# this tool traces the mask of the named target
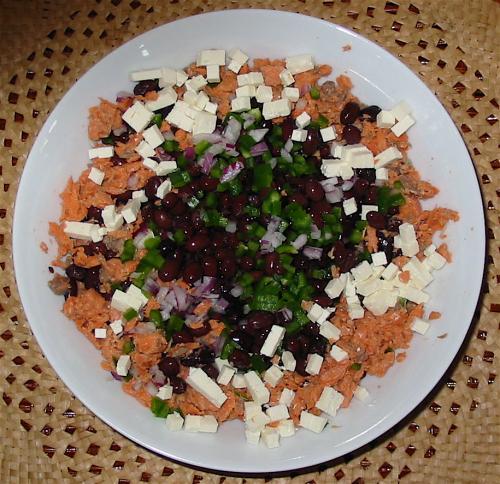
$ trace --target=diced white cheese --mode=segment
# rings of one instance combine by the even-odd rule
[[[282,98],[287,98],[291,101],[293,102],[297,102],[300,96],[300,92],[298,88],[292,87],[285,87],[282,91],[282,95],[281,93]]]
[[[260,404],[264,404],[268,402],[270,397],[270,393],[258,375],[255,371],[248,371],[244,376],[247,387],[254,401]]]
[[[161,161],[157,166],[155,170],[156,174],[159,176],[165,176],[177,170],[177,162],[174,160],[168,160],[164,161]]]
[[[103,146],[105,147],[90,148],[88,152],[89,159],[102,158],[109,158],[113,156],[114,152],[114,148],[111,146]]]
[[[199,432],[210,433],[216,433],[218,428],[218,422],[216,418],[212,415],[205,415],[201,417]]]
[[[121,312],[124,312],[130,308],[139,311],[142,305],[142,301],[139,300],[133,296],[126,293],[118,289],[114,291],[111,302],[111,307]]]
[[[374,159],[375,165],[376,168],[380,168],[384,167],[390,163],[394,161],[402,159],[402,154],[396,147],[392,146],[377,154]]]
[[[363,261],[351,270],[352,275],[356,281],[356,282],[360,282],[365,280],[372,276],[373,272],[373,270],[369,263],[365,260],[366,261]]]
[[[351,179],[354,176],[354,172],[352,167],[346,163],[341,163],[340,167],[340,171],[339,175],[345,180]]]
[[[411,327],[412,331],[413,331],[424,336],[430,327],[430,324],[426,321],[420,318],[416,317],[413,322]]]
[[[396,120],[394,115],[391,111],[383,110],[378,113],[376,120],[377,126],[377,127],[382,128],[390,128],[395,124]]]
[[[199,53],[197,57],[197,66],[205,66],[214,65],[221,66],[225,65],[225,50],[219,49],[210,49],[208,50],[204,50]]]
[[[368,213],[374,211],[374,212],[378,212],[378,206],[376,205],[362,205],[361,208],[361,220],[366,220],[366,217]]]
[[[218,371],[220,372],[224,366],[232,367],[228,360],[226,359],[221,359],[220,357],[216,357],[214,361],[215,366]]]
[[[290,72],[292,74],[296,74],[308,71],[314,69],[315,66],[314,61],[312,56],[308,54],[303,54],[301,55],[297,55],[288,57],[285,59],[286,63],[286,67]]]
[[[158,187],[156,193],[156,197],[160,198],[158,199],[163,199],[166,195],[168,193],[171,191],[172,185],[170,179],[165,179]]]
[[[393,307],[397,304],[398,292],[394,290],[388,290],[382,289],[372,293],[364,298],[363,303],[366,309],[376,316],[379,316],[385,314],[389,307]]]
[[[288,407],[290,406],[295,396],[295,392],[294,391],[287,388],[284,388],[280,396],[279,403],[279,404],[284,405]]]
[[[345,162],[351,166],[351,168],[374,168],[374,158],[372,152],[365,146],[361,144],[345,145],[342,151],[342,161]]]
[[[227,399],[227,397],[221,389],[202,369],[191,367],[186,382],[198,392],[206,398],[214,405],[219,409]]]
[[[340,330],[333,324],[327,321],[326,321],[321,325],[320,330],[320,334],[324,337],[330,341],[336,341],[340,338],[341,334]]]
[[[307,361],[305,370],[308,374],[312,375],[316,375],[320,372],[323,361],[324,358],[318,354],[314,353],[308,354]]]
[[[126,204],[121,211],[121,214],[127,223],[133,223],[137,219],[137,215],[140,209],[141,203],[138,199],[131,198]]]
[[[330,350],[330,355],[335,361],[340,362],[348,358],[348,353],[338,346],[333,344]]]
[[[259,85],[256,89],[255,97],[256,97],[257,102],[262,103],[264,103],[272,101],[273,97],[273,93],[272,88],[271,86]]]
[[[230,366],[224,365],[219,372],[219,374],[217,378],[217,383],[221,384],[222,385],[228,385],[233,377],[235,373],[236,370]]]
[[[193,135],[202,134],[208,134],[212,133],[215,129],[217,120],[217,116],[213,114],[203,111],[198,113],[194,119],[192,130]]]
[[[115,335],[118,335],[123,332],[123,321],[120,319],[114,321],[109,325]]]
[[[261,438],[263,442],[266,446],[268,448],[275,448],[279,447],[279,445],[280,435],[278,431],[272,428],[270,428],[266,427],[261,433]]]
[[[150,169],[154,171],[156,171],[158,166],[158,162],[150,158],[147,157],[143,159],[143,165]]]
[[[163,400],[167,400],[171,398],[173,394],[173,388],[171,385],[167,384],[159,388],[157,393],[156,396],[161,399]]]
[[[334,299],[340,296],[340,295],[345,288],[347,280],[347,275],[344,273],[338,277],[329,281],[325,288],[325,292],[329,298]]]
[[[139,200],[139,202],[143,203],[148,201],[148,199],[146,195],[145,194],[145,190],[135,190],[137,191],[133,191],[132,196],[133,199],[135,199]]]
[[[161,75],[159,79],[159,87],[162,88],[169,86],[174,86],[177,82],[177,73],[174,69],[166,67],[161,68]]]
[[[327,320],[331,313],[335,311],[335,308],[322,308],[322,313],[320,317],[318,318],[316,322],[320,325],[323,325]]]
[[[206,70],[207,70],[206,78],[209,84],[210,83],[216,83],[220,82],[221,78],[220,77],[220,69],[218,65],[208,65]]]
[[[246,428],[253,430],[262,430],[269,422],[270,424],[270,419],[265,413],[260,410],[248,420],[245,421],[245,424]]]
[[[243,112],[248,110],[251,109],[251,101],[250,97],[235,97],[231,102],[231,111],[237,113]]]
[[[153,148],[155,148],[160,145],[165,141],[164,137],[159,128],[156,124],[154,124],[142,133],[145,141]]]
[[[84,222],[65,221],[64,233],[70,237],[82,240],[94,241],[94,238],[99,238],[96,236],[100,227],[96,224]],[[100,238],[102,241],[102,236]]]
[[[348,199],[343,201],[343,208],[346,216],[353,214],[357,212],[357,206],[356,201],[354,197]]]
[[[206,103],[204,110],[212,114],[216,114],[218,106],[217,103],[214,103],[209,101],[209,102]]]
[[[116,373],[120,376],[127,376],[129,370],[131,365],[131,360],[129,355],[121,355],[118,360],[116,364]]]
[[[285,333],[285,328],[277,325],[273,325],[270,332],[267,336],[265,342],[261,348],[260,353],[264,355],[269,357],[273,357],[278,347],[282,341],[284,337]]]
[[[433,244],[431,244],[425,248],[423,252],[426,257],[429,257],[432,253],[436,252],[437,249],[435,245]]]
[[[239,389],[246,388],[246,379],[245,381],[244,375],[237,373],[233,376],[231,383],[231,384],[234,388]]]
[[[189,90],[197,93],[198,91],[207,85],[207,81],[203,76],[199,75],[187,80],[185,83],[186,88]]]
[[[141,103],[142,102],[137,101],[129,108],[128,108],[122,116],[122,119],[137,132],[140,132],[144,130],[150,122],[154,114]]]
[[[286,116],[290,115],[291,111],[291,103],[289,99],[279,99],[274,101],[270,101],[263,104],[263,108],[262,112],[264,119],[269,120],[277,117]]]
[[[304,111],[297,117],[295,121],[298,128],[302,129],[306,127],[310,124],[311,120],[311,119],[310,115],[306,112]]]
[[[295,80],[292,74],[289,70],[285,69],[281,71],[279,75],[281,82],[285,87],[294,84]]]
[[[289,351],[284,350],[281,356],[281,358],[284,368],[288,371],[295,371],[296,365],[296,360],[292,353]]]
[[[363,387],[358,385],[355,391],[354,392],[354,397],[364,403],[368,403],[371,399],[371,397],[367,389]]]
[[[385,252],[381,251],[375,253],[372,253],[371,258],[372,256],[372,262],[374,266],[385,266],[387,263],[387,258]]]
[[[166,425],[168,430],[173,431],[180,431],[182,428],[184,424],[184,420],[182,416],[177,412],[172,412],[174,413],[169,414],[166,419]]]
[[[348,165],[339,159],[322,159],[321,172],[326,177],[337,177],[342,176],[343,170],[348,168],[352,171]]]
[[[199,432],[201,427],[201,422],[202,416],[196,415],[191,415],[189,414],[185,416],[184,423],[184,430],[188,432]]]
[[[238,86],[251,85],[252,85],[256,86],[264,84],[264,80],[263,75],[261,72],[251,72],[247,74],[237,75],[237,80]]]
[[[342,158],[344,149],[344,145],[342,145],[339,143],[332,143],[331,149],[331,153],[334,158]]]
[[[360,304],[353,304],[348,306],[348,312],[349,316],[352,320],[356,319],[360,319],[364,317],[364,310]]]
[[[344,291],[346,297],[349,301],[349,297],[352,297],[356,295],[356,287],[352,271],[350,272],[352,273],[347,273],[346,276],[346,283]],[[360,272],[359,276],[364,278],[363,272]],[[370,265],[368,263],[368,267],[371,269]],[[364,271],[365,271],[364,267],[361,271]]]
[[[142,70],[134,71],[130,73],[130,79],[135,82],[146,80],[159,79],[162,75],[162,68],[153,68],[151,69],[146,69]]]
[[[411,108],[405,101],[401,101],[395,106],[390,110],[398,121],[404,119],[407,115],[411,114]]]
[[[292,141],[303,142],[305,142],[307,138],[307,131],[305,130],[299,129],[295,129],[292,131],[292,135],[291,137]]]
[[[245,421],[251,420],[253,418],[257,415],[261,413],[262,411],[261,405],[256,402],[252,401],[248,401],[244,402],[244,417]]]
[[[407,285],[398,288],[398,292],[400,297],[407,299],[417,304],[422,304],[428,302],[429,298],[429,295],[423,291],[413,287],[409,285]]]
[[[285,420],[282,420],[278,425],[277,429],[280,435],[280,437],[284,438],[293,436],[295,433],[295,426],[293,422],[293,420],[289,419]]]
[[[320,129],[320,133],[322,138],[324,142],[328,142],[336,139],[336,132],[334,126],[328,126],[328,127]]]
[[[101,185],[103,181],[105,176],[104,172],[94,167],[92,167],[89,173],[88,178],[96,184]]]
[[[245,435],[247,443],[251,444],[252,445],[257,445],[259,442],[261,433],[259,430],[255,430],[245,429]]]
[[[299,425],[302,427],[319,434],[323,430],[327,423],[327,419],[325,417],[317,416],[304,410],[301,412]]]
[[[141,303],[141,307],[142,306],[148,303],[148,298],[143,294],[142,290],[133,284],[131,284],[127,290],[126,293],[128,297],[134,298]]]
[[[236,96],[239,97],[255,97],[256,95],[257,88],[255,86],[251,85],[247,85],[239,87],[236,90]]]
[[[247,55],[239,49],[231,49],[228,53],[229,58],[234,61],[240,64],[240,65],[244,65],[248,60],[250,56]]]
[[[376,168],[375,172],[376,176],[376,180],[383,181],[387,181],[388,179],[388,169],[386,168]]]
[[[145,104],[147,109],[151,111],[156,111],[172,105],[176,102],[177,98],[177,92],[170,86],[166,86],[158,92],[158,96],[157,99],[148,101],[147,100]]]
[[[332,417],[335,417],[337,412],[344,400],[344,396],[333,388],[331,387],[325,387],[323,390],[321,395],[315,405],[318,409],[324,412]]]
[[[383,272],[382,271],[381,277],[386,280],[389,281],[395,278],[399,271],[399,269],[395,264],[391,262],[386,267]]]
[[[183,101],[177,101],[173,108],[167,116],[166,119],[168,123],[169,123],[188,132],[192,131],[193,119],[196,114],[190,111],[194,111],[188,104]]]
[[[180,87],[183,85],[184,85],[188,78],[188,75],[182,70],[178,70],[177,73],[177,79],[176,86]]]
[[[94,335],[96,339],[105,339],[107,335],[107,333],[106,328],[95,328],[94,331]]]
[[[143,140],[134,148],[137,153],[144,158],[146,158],[151,157],[156,155],[156,151],[155,150],[147,141]]]
[[[266,413],[270,419],[271,422],[288,419],[289,417],[288,407],[283,404],[279,404],[274,406],[269,407],[266,411]]]
[[[227,67],[228,69],[236,74],[238,74],[241,68],[242,68],[242,64],[241,64],[234,60],[231,60],[228,65]]]
[[[271,366],[265,372],[263,377],[264,381],[270,385],[270,386],[275,387],[279,382],[283,376],[283,373],[276,364]]]
[[[323,312],[323,308],[316,303],[313,303],[313,304],[308,311],[307,316],[311,321],[315,322],[322,316]]]
[[[393,126],[392,126],[391,130],[395,135],[399,137],[400,136],[407,131],[410,127],[414,125],[416,121],[414,119],[411,115],[407,115]]]
[[[117,213],[115,205],[108,205],[103,208],[101,213],[103,221],[106,227],[107,228],[112,231],[119,229],[123,224],[123,216]]]
[[[399,226],[399,232],[401,239],[402,242],[411,242],[415,240],[416,240],[416,235],[414,227],[410,224],[408,223],[404,223]]]
[[[426,263],[432,267],[432,269],[438,270],[442,268],[446,263],[447,262],[445,258],[440,254],[436,251],[428,255],[426,259]]]

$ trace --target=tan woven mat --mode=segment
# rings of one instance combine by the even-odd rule
[[[385,47],[410,67],[435,92],[459,128],[472,155],[483,192],[487,220],[489,249],[483,295],[469,338],[454,367],[427,401],[397,428],[360,453],[301,475],[275,478],[275,482],[311,483],[362,482],[500,482],[500,382],[496,377],[500,355],[500,232],[499,227],[500,163],[498,159],[499,123],[499,97],[496,91],[499,65],[500,3],[490,0],[399,1],[394,3],[377,0],[292,1],[180,0],[0,0],[0,375],[0,483],[111,482],[239,483],[264,481],[221,476],[183,467],[153,454],[122,437],[95,417],[68,391],[45,360],[31,334],[21,308],[14,279],[11,258],[11,226],[14,201],[19,178],[31,145],[49,112],[77,78],[104,55],[133,36],[168,21],[209,10],[244,7],[285,9],[320,17],[352,28]]]

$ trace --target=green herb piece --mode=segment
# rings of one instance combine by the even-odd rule
[[[250,358],[252,371],[253,370],[257,372],[261,373],[267,369],[267,367],[266,363],[263,358],[259,355],[257,354],[253,354]]]
[[[234,395],[235,395],[245,401],[251,401],[251,398],[250,398],[241,392],[237,391],[238,390],[233,390]]]
[[[152,399],[150,408],[153,414],[157,417],[161,418],[165,418],[173,412],[173,410],[166,402],[155,396]]]
[[[260,215],[260,211],[258,207],[252,206],[248,206],[244,208],[244,213],[254,218],[258,217]]]
[[[209,209],[202,215],[202,219],[207,227],[218,227],[225,228],[228,223],[228,219],[222,215],[215,209]]]
[[[285,216],[289,219],[294,230],[303,233],[308,233],[310,230],[312,222],[312,218],[299,204],[295,203],[291,203],[284,209]]]
[[[212,144],[209,141],[205,140],[201,140],[200,142],[196,144],[195,148],[195,152],[197,156],[202,156]]]
[[[152,117],[150,124],[151,126],[156,124],[158,127],[159,129],[161,126],[163,121],[163,117],[162,114],[158,113]]]
[[[296,248],[292,245],[288,244],[283,244],[276,249],[276,252],[280,254],[297,254],[298,252]]]
[[[136,252],[136,248],[134,244],[133,239],[127,239],[124,244],[122,253],[120,257],[120,258],[122,262],[126,262],[134,259],[135,254]]]
[[[114,145],[114,141],[113,136],[109,135],[111,136],[104,137],[106,138],[101,138],[101,142],[106,145]]]
[[[147,239],[144,242],[144,247],[149,250],[153,250],[158,248],[159,247],[161,242],[161,238],[159,236],[155,236]]]
[[[229,358],[232,353],[237,347],[236,343],[232,340],[228,338],[227,338],[222,349],[220,357],[221,359],[226,360]]]
[[[385,353],[389,353],[394,352],[394,349],[391,347],[387,347],[385,351],[383,352]]]
[[[360,363],[354,363],[351,365],[351,369],[356,370],[354,371],[358,371],[361,370],[362,366]]]
[[[172,337],[174,333],[179,331],[183,328],[185,321],[179,315],[175,314],[171,315],[167,323],[166,328],[166,336],[169,341]]]
[[[273,189],[269,194],[264,200],[262,204],[262,212],[265,214],[269,214],[277,216],[281,215],[281,196],[279,192]]]
[[[272,312],[280,309],[280,299],[277,295],[273,295],[255,295],[249,305],[252,310],[259,310],[268,311]]]
[[[138,312],[134,309],[132,308],[128,308],[123,314],[124,319],[125,319],[128,321],[138,316]]]
[[[184,168],[185,170],[189,162],[183,153],[179,153],[177,156],[176,160],[178,168],[183,170]]]
[[[145,255],[141,261],[142,262],[143,261],[148,265],[153,267],[157,269],[159,269],[164,265],[165,261],[165,260],[157,250],[149,250],[147,254]]]
[[[206,197],[205,200],[205,206],[208,208],[212,208],[217,206],[217,195],[213,192],[209,192]]]
[[[316,100],[320,99],[320,91],[318,87],[316,86],[312,86],[309,92],[309,93],[312,99]]]
[[[163,144],[162,145],[163,149],[167,152],[175,152],[180,151],[179,148],[179,143],[175,140],[171,139],[173,140],[165,140]]]
[[[128,340],[123,344],[122,351],[123,353],[127,355],[134,351],[135,347],[134,343],[132,340]]]
[[[161,313],[161,311],[157,309],[154,309],[150,311],[149,319],[156,324],[154,325],[159,328],[163,328],[164,324],[163,323],[163,319]]]

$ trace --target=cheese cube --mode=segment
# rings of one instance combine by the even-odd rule
[[[320,129],[320,133],[322,138],[324,142],[328,142],[336,139],[336,132],[334,126],[328,126],[328,127]]]
[[[136,199],[130,199],[121,211],[121,214],[127,223],[132,223],[137,219],[137,215],[139,211],[141,206],[141,202]]]
[[[245,96],[247,97],[238,97],[234,98],[231,102],[231,111],[236,113],[240,113],[251,109],[251,102],[250,97]]]
[[[173,394],[173,388],[172,386],[167,384],[168,385],[164,385],[158,389],[158,391],[156,395],[157,397],[163,400],[167,400],[171,398]]]
[[[154,68],[152,69],[148,69],[136,71],[130,73],[130,79],[135,82],[146,80],[159,79],[162,75],[162,68]]]
[[[204,50],[199,53],[197,57],[197,66],[204,66],[215,65],[220,66],[225,65],[225,50],[219,49],[211,49],[209,50]]]
[[[412,331],[413,331],[424,336],[430,327],[430,324],[426,321],[420,318],[416,317],[413,322],[411,327]]]
[[[327,419],[325,417],[317,416],[304,410],[301,412],[299,425],[302,427],[319,434],[323,430],[327,423]]]
[[[279,403],[280,405],[284,405],[288,407],[290,406],[295,396],[295,392],[294,391],[287,388],[284,388],[280,396]]]
[[[228,360],[226,359],[221,359],[220,357],[216,357],[214,361],[214,363],[218,371],[220,372],[224,366],[232,367]]]
[[[269,422],[270,424],[270,419],[265,413],[260,410],[248,420],[246,420],[245,424],[247,429],[254,430],[262,430]]]
[[[154,114],[148,109],[140,102],[136,101],[130,108],[129,107],[122,116],[122,119],[137,132],[140,132],[145,129],[150,122]]]
[[[417,240],[413,240],[409,242],[403,242],[401,245],[401,249],[404,255],[408,257],[412,257],[419,253],[419,245]]]
[[[359,300],[356,296],[356,287],[352,271],[350,272],[352,273],[346,273],[346,283],[344,291],[346,297],[348,302],[349,302],[350,298],[355,298],[357,302]],[[371,268],[369,264],[368,263],[368,267],[371,271]]]
[[[206,103],[204,110],[212,114],[216,114],[218,106],[217,103],[214,103],[209,101],[209,102]]]
[[[262,412],[262,410],[261,405],[256,402],[252,401],[245,401],[244,404],[244,419],[245,421],[250,420]]]
[[[148,300],[148,298],[143,294],[142,290],[133,284],[131,285],[130,285],[126,292],[127,296],[131,297],[140,302],[141,306],[147,304]]]
[[[405,101],[401,101],[395,106],[391,109],[391,111],[397,120],[400,121],[401,120],[408,115],[411,114],[411,108]]]
[[[368,403],[371,399],[371,397],[367,389],[363,387],[358,385],[355,391],[354,392],[354,397],[364,403]]]
[[[284,368],[289,371],[295,371],[296,365],[296,360],[292,353],[289,351],[283,351],[281,358]]]
[[[236,96],[239,97],[255,97],[256,95],[256,87],[252,85],[246,85],[244,86],[238,87],[236,90]]]
[[[95,328],[94,331],[94,335],[96,339],[102,339],[106,338],[107,335],[106,328]]]
[[[101,213],[103,221],[106,227],[107,228],[112,231],[119,229],[123,224],[123,216],[116,213],[116,209],[114,205],[108,205],[102,209],[102,213]]]
[[[280,99],[275,101],[270,101],[263,104],[263,108],[262,112],[264,119],[269,120],[277,117],[286,116],[290,115],[291,111],[291,104],[289,99]]]
[[[303,142],[305,142],[307,138],[307,132],[306,130],[298,129],[294,129],[291,137],[292,141]]]
[[[123,312],[131,308],[139,312],[143,302],[130,295],[120,290],[115,290],[112,297],[111,303],[111,307],[121,312]]]
[[[162,88],[169,86],[174,86],[177,82],[177,72],[173,69],[167,67],[163,67],[162,69],[161,67],[161,75],[159,79],[159,87]]]
[[[264,80],[262,72],[250,72],[247,74],[248,78],[248,83],[252,85],[256,86],[264,84]]]
[[[183,70],[180,70],[176,71],[177,75],[177,79],[176,86],[180,87],[184,85],[188,78],[188,76]]]
[[[417,304],[422,304],[428,302],[429,298],[428,294],[416,288],[407,285],[402,287],[399,287],[398,292],[400,297],[407,299]]]
[[[227,397],[221,389],[202,369],[191,367],[186,382],[198,392],[206,398],[214,405],[219,409],[227,399]]]
[[[184,430],[188,432],[199,432],[201,427],[201,422],[202,416],[196,415],[191,415],[189,414],[185,416],[184,423]]]
[[[100,227],[96,224],[89,223],[83,222],[78,222],[66,221],[65,224],[64,231],[69,237],[84,240],[92,241],[95,236],[96,232]]]
[[[168,430],[173,431],[177,431],[181,430],[184,424],[184,420],[182,416],[177,412],[172,412],[174,413],[169,414],[166,419],[166,425]]]
[[[330,350],[330,355],[335,361],[339,362],[343,361],[348,358],[348,353],[338,346],[333,344]]]
[[[376,168],[381,168],[394,161],[402,159],[402,155],[400,151],[395,147],[393,146],[386,149],[377,155],[375,156],[374,160]]]
[[[327,321],[326,321],[321,325],[320,330],[320,334],[324,337],[330,341],[336,341],[340,338],[341,334],[340,330],[333,324]]]
[[[171,191],[172,185],[170,179],[166,179],[161,183],[157,189],[156,193],[156,197],[160,199],[163,199],[166,195],[168,193]]]
[[[102,146],[104,147],[100,147],[89,149],[88,153],[89,159],[102,158],[109,158],[113,156],[114,152],[114,148],[111,146]]]
[[[151,111],[156,111],[172,105],[176,102],[177,98],[177,92],[170,86],[166,86],[158,92],[158,96],[157,99],[148,101],[147,100],[145,104],[147,109]]]
[[[307,54],[303,54],[301,55],[297,55],[285,58],[286,67],[290,72],[292,74],[296,74],[308,71],[314,69],[315,65],[312,56]]]
[[[242,65],[243,65],[248,61],[249,57],[243,52],[239,49],[233,49],[228,52],[228,54],[229,58],[234,61]]]
[[[162,144],[165,140],[164,137],[159,128],[156,124],[154,124],[142,133],[145,141],[153,148],[155,148]]]
[[[347,276],[345,273],[336,278],[329,281],[325,288],[325,292],[329,298],[334,299],[340,296],[346,285],[347,280]]]
[[[379,252],[374,253],[370,256],[372,257],[372,261],[374,266],[385,266],[387,263],[387,258],[385,252],[381,251]]]
[[[388,281],[394,279],[399,272],[399,268],[393,263],[391,261],[384,270],[381,275],[382,278]]]
[[[360,282],[365,280],[369,278],[373,274],[373,270],[369,263],[365,260],[366,261],[363,261],[351,270],[351,273],[356,281],[356,282]]]
[[[187,80],[185,83],[186,88],[190,91],[197,92],[208,84],[206,80],[203,76],[199,75]]]
[[[309,374],[312,375],[316,375],[320,372],[323,361],[324,358],[318,354],[314,353],[308,355],[307,360],[305,371]]]
[[[236,74],[239,72],[242,66],[243,65],[234,60],[231,60],[228,65],[227,67],[228,69]]]
[[[290,87],[285,87],[282,91],[282,98],[287,98],[291,100],[289,101],[296,102],[300,97],[300,92],[298,88]]]
[[[156,168],[155,169],[156,174],[159,176],[165,176],[177,170],[178,169],[176,160],[168,160],[166,161],[162,161],[158,163]]]
[[[270,386],[275,387],[279,382],[283,376],[283,372],[279,369],[279,367],[275,365],[270,366],[265,372],[263,377],[264,381],[270,385]]]
[[[287,406],[283,404],[279,404],[274,406],[269,407],[266,411],[267,416],[269,417],[271,422],[282,420],[285,420],[289,418],[289,414]]]
[[[394,290],[386,290],[382,289],[375,292],[364,298],[363,303],[366,309],[376,316],[379,316],[385,314],[389,307],[394,307],[397,303],[398,293]]]
[[[316,322],[320,325],[323,325],[326,321],[332,312],[334,312],[335,308],[324,308],[323,307],[321,316],[318,318]]]
[[[206,78],[209,84],[210,83],[216,83],[220,82],[221,78],[220,77],[220,69],[218,65],[208,65],[207,67],[207,71]]]
[[[356,201],[354,197],[348,199],[343,201],[343,208],[346,216],[356,213],[358,209],[357,206]]]
[[[318,409],[335,418],[337,412],[344,400],[344,396],[331,387],[325,387],[323,390],[321,395],[315,405]]]
[[[246,381],[244,377],[244,375],[236,373],[233,377],[231,383],[231,384],[234,388],[239,389],[246,388]]]
[[[245,429],[245,435],[247,443],[254,445],[256,445],[259,443],[261,432],[258,430],[253,430]]]
[[[431,244],[425,248],[423,252],[426,257],[429,257],[432,253],[436,252],[437,249],[435,245],[433,244]]]
[[[123,332],[123,321],[120,319],[114,321],[109,325],[115,335],[118,335]]]
[[[150,169],[154,171],[156,171],[158,166],[158,162],[150,158],[146,157],[147,158],[143,158],[143,165]]]
[[[293,436],[295,433],[295,426],[293,422],[293,420],[289,419],[285,420],[282,420],[278,425],[277,429],[280,435],[280,437],[284,438]]]
[[[383,181],[387,181],[388,179],[388,172],[387,168],[378,168],[375,170],[376,174],[376,180]]]
[[[348,307],[348,312],[349,316],[352,320],[364,318],[364,311],[360,304],[353,304],[349,306]]]
[[[236,370],[226,365],[224,365],[220,371],[216,382],[222,385],[228,385],[233,377],[235,373]]]
[[[89,173],[88,178],[92,181],[98,185],[101,185],[103,181],[105,176],[104,172],[94,167],[92,167]]]
[[[350,166],[346,163],[342,163],[340,166],[340,171],[339,176],[340,176],[345,180],[351,179],[354,175],[354,172],[351,166]]]
[[[205,415],[201,417],[199,432],[210,433],[216,433],[218,428],[218,422],[216,418],[212,415]]]
[[[268,402],[271,394],[255,371],[248,371],[244,376],[247,387],[254,401],[260,404],[264,404]]]
[[[139,143],[139,145],[135,147],[135,151],[141,156],[145,158],[151,157],[156,155],[156,151],[155,150],[147,141],[144,140]]]
[[[310,308],[307,314],[308,318],[312,321],[315,322],[322,316],[323,312],[323,308],[316,303],[314,303]]]
[[[116,364],[116,373],[120,376],[127,376],[129,370],[131,365],[131,360],[129,355],[121,355],[118,360]]]
[[[311,120],[311,118],[308,113],[304,111],[297,117],[295,121],[298,128],[302,129],[306,127],[310,124]]]
[[[255,95],[257,102],[262,103],[264,103],[272,101],[273,97],[273,93],[272,88],[271,86],[259,85],[256,90],[256,94]]]
[[[279,76],[282,83],[285,87],[294,84],[295,80],[293,76],[289,70],[285,69],[284,70],[280,72]]]
[[[273,325],[270,332],[267,336],[265,341],[260,351],[260,353],[264,355],[269,357],[273,357],[276,350],[281,343],[284,337],[285,333],[285,328],[277,325]]]
[[[348,145],[343,147],[342,154],[342,161],[345,162],[353,168],[359,168],[357,169],[368,168],[374,168],[374,158],[372,152],[365,146],[361,144],[356,144],[354,145]]]
[[[427,264],[431,266],[432,269],[438,270],[442,268],[446,263],[447,262],[445,258],[440,254],[436,251],[427,256],[426,260]]]
[[[395,124],[396,120],[394,114],[390,111],[383,110],[378,113],[378,114],[376,119],[377,127],[382,128],[390,128]]]
[[[263,442],[266,446],[268,448],[275,448],[279,447],[279,443],[280,435],[278,431],[272,428],[265,428],[261,433],[261,438]]]
[[[414,125],[416,121],[414,119],[411,115],[407,115],[399,121],[393,126],[392,125],[391,130],[396,136],[400,136],[407,131],[410,127]]]
[[[217,120],[217,116],[213,114],[204,111],[198,113],[194,119],[192,130],[193,135],[202,134],[208,134],[212,133],[215,129]]]

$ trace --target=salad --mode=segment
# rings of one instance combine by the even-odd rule
[[[320,433],[354,397],[366,403],[371,398],[361,381],[367,375],[382,377],[393,364],[403,361],[414,333],[424,334],[440,313],[425,310],[430,295],[425,291],[437,273],[452,258],[445,243],[432,242],[458,214],[447,208],[422,209],[421,200],[432,198],[439,190],[423,179],[408,158],[408,130],[415,122],[410,107],[403,101],[388,109],[364,104],[351,93],[352,81],[344,74],[330,81],[331,66],[316,64],[311,54],[278,59],[250,59],[240,49],[200,51],[195,62],[182,70],[163,67],[132,72],[133,93],[120,92],[114,101],[103,100],[89,111],[89,164],[77,180],[70,179],[61,195],[61,218],[48,229],[59,246],[53,266],[60,268],[48,285],[65,299],[62,311],[102,353],[102,367],[121,382],[123,390],[151,409],[172,431],[215,432],[224,420],[243,419],[247,442],[272,448],[301,428]]]

